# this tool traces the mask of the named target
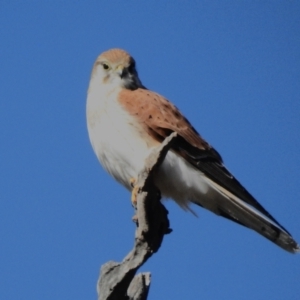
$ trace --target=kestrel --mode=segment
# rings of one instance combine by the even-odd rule
[[[112,49],[101,54],[96,60],[93,67],[88,90],[87,103],[87,123],[89,136],[94,152],[102,165],[115,179],[129,190],[132,190],[132,179],[136,179],[152,149],[158,146],[168,136],[173,132],[177,132],[177,140],[168,153],[157,173],[155,183],[164,198],[173,198],[183,209],[188,209],[191,202],[211,211],[216,214],[252,229],[284,249],[292,253],[299,252],[300,247],[285,228],[277,222],[237,180],[226,168],[219,153],[201,137],[190,123],[174,105],[162,96],[146,88],[141,82],[137,73],[135,60],[126,51],[119,49]]]

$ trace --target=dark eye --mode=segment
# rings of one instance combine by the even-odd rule
[[[109,68],[110,67],[106,64],[104,63],[102,64],[103,68],[103,69],[108,70]]]

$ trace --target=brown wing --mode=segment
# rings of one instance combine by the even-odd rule
[[[137,116],[142,123],[148,129],[146,130],[156,135],[162,141],[170,131],[176,131],[189,143],[193,146],[200,149],[205,150],[210,148],[209,144],[199,136],[197,132],[188,121],[173,104],[163,97],[146,89],[126,90],[124,89],[120,94],[119,98],[121,103],[130,114]]]
[[[253,207],[266,216],[285,231],[288,232],[285,228],[276,221],[273,216],[264,209],[257,201],[235,178],[226,168],[219,153],[202,138],[189,122],[172,103],[160,95],[145,89],[138,89],[133,91],[129,90],[122,90],[119,100],[129,113],[137,117],[146,131],[156,140],[160,142],[173,132],[178,132],[178,137],[172,149],[181,156],[196,168],[202,172],[212,180],[236,196],[240,199]],[[224,213],[224,217],[234,220],[228,215]]]

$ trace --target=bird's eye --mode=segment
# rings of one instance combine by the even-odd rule
[[[110,67],[106,64],[104,63],[102,64],[103,68],[103,69],[108,70],[109,68]]]

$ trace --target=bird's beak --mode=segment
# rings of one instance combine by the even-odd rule
[[[118,75],[122,78],[124,75],[124,66],[121,64],[117,66],[116,70],[117,74],[120,74]]]

